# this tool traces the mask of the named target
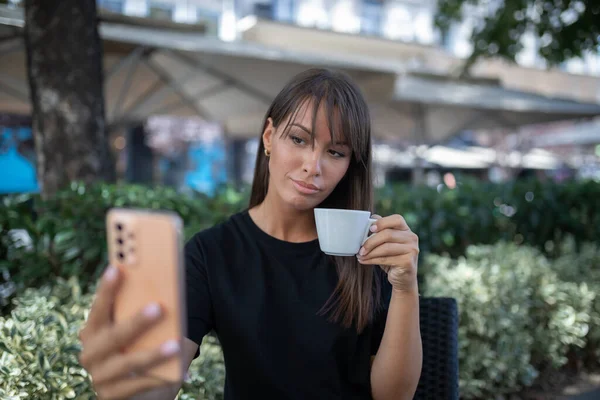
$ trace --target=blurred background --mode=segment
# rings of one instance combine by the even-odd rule
[[[103,220],[106,209],[115,205],[174,210],[184,217],[187,237],[245,207],[264,114],[274,96],[293,75],[312,66],[346,71],[367,95],[373,121],[375,178],[378,214],[402,213],[419,236],[422,248],[420,271],[424,296],[457,298],[460,311],[460,389],[462,398],[549,399],[584,393],[600,385],[600,114],[600,3],[596,1],[492,0],[100,0],[4,0],[0,2],[0,236],[1,305],[0,342],[6,353],[0,359],[0,395],[15,396],[23,391],[34,398],[93,396],[85,371],[77,367],[75,329],[81,323],[89,296],[106,259]],[[221,398],[224,372],[218,343],[208,340],[204,354],[179,398]],[[20,321],[38,321],[21,329],[39,333],[25,339],[12,330]],[[16,356],[26,351],[36,362]]]

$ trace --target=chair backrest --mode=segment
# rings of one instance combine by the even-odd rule
[[[414,399],[421,400],[427,399],[444,400],[459,400],[458,337],[458,306],[456,300],[451,298],[432,298],[420,297],[420,325],[423,349],[423,365],[420,379]]]

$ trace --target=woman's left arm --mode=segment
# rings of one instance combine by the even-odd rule
[[[419,321],[419,299],[417,277],[417,268],[419,249],[417,235],[412,232],[400,214],[378,219],[371,229],[375,233],[364,244],[358,256],[359,263],[367,265],[380,265],[386,272],[392,288],[392,292],[383,336],[377,353],[372,363],[371,374],[372,395],[375,400],[392,400],[412,399],[416,390],[420,376],[422,364],[422,348]]]

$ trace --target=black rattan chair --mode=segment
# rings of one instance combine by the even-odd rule
[[[458,307],[455,299],[449,298],[431,298],[421,297],[420,302],[420,324],[423,348],[423,365],[420,379],[414,400],[459,400],[458,353]]]

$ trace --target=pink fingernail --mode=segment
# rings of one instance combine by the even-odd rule
[[[117,276],[118,270],[113,266],[109,266],[106,271],[104,276],[106,281],[110,282],[115,280]]]
[[[170,340],[166,342],[161,346],[161,351],[165,356],[169,356],[174,354],[178,352],[180,348],[179,343],[175,340]]]
[[[151,318],[157,318],[160,314],[161,311],[159,305],[155,303],[153,303],[149,305],[143,311],[145,316]]]
[[[376,225],[372,225],[370,228],[371,233],[372,232],[376,232],[377,231],[377,227]]]

